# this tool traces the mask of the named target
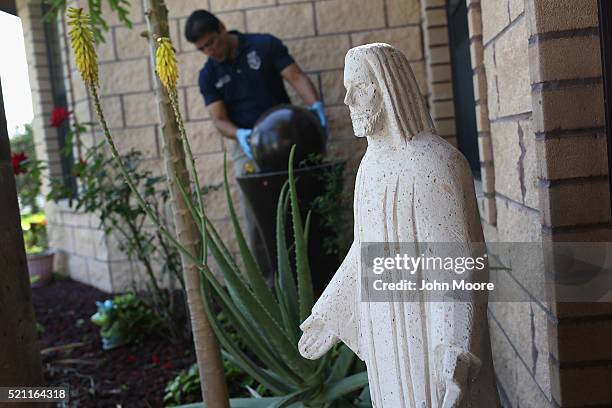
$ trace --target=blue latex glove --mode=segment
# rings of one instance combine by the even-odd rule
[[[328,134],[328,128],[327,119],[325,113],[325,109],[324,104],[320,101],[316,101],[309,108],[311,112],[315,113],[318,117],[321,123],[321,124],[325,131],[326,137]]]
[[[252,129],[245,129],[239,128],[236,132],[236,138],[240,145],[243,151],[248,158],[252,160],[253,158],[252,151],[249,143],[250,137],[252,133]]]

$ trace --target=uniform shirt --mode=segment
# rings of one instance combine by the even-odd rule
[[[238,45],[237,56],[232,60],[228,59],[220,63],[210,58],[199,73],[199,86],[206,105],[220,100],[224,102],[230,120],[240,128],[252,128],[262,113],[277,105],[290,103],[280,72],[294,62],[285,45],[277,38],[268,34],[243,34],[236,31],[229,32],[238,35]]]

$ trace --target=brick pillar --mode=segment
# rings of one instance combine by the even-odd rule
[[[570,0],[544,1],[530,0],[525,2],[530,17],[531,33],[530,39],[531,83],[533,107],[533,123],[538,151],[541,218],[543,241],[609,241],[612,236],[610,221],[610,196],[608,180],[602,77],[596,0],[574,1]],[[612,397],[612,303],[559,303],[552,299],[553,318],[549,320],[551,387],[553,399],[558,407],[598,406],[611,406]]]

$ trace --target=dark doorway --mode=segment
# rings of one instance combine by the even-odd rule
[[[467,158],[474,176],[480,179],[480,161],[478,149],[478,142],[473,85],[473,73],[471,63],[467,9],[465,0],[449,0],[447,7],[449,38],[449,44],[451,59],[457,139],[459,149]]]

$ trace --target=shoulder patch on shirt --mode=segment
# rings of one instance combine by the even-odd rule
[[[229,74],[227,74],[223,76],[216,82],[215,87],[218,89],[222,88],[223,86],[231,81],[231,78]]]
[[[247,62],[250,68],[254,70],[258,70],[261,66],[261,59],[255,50],[253,50],[247,54]]]

